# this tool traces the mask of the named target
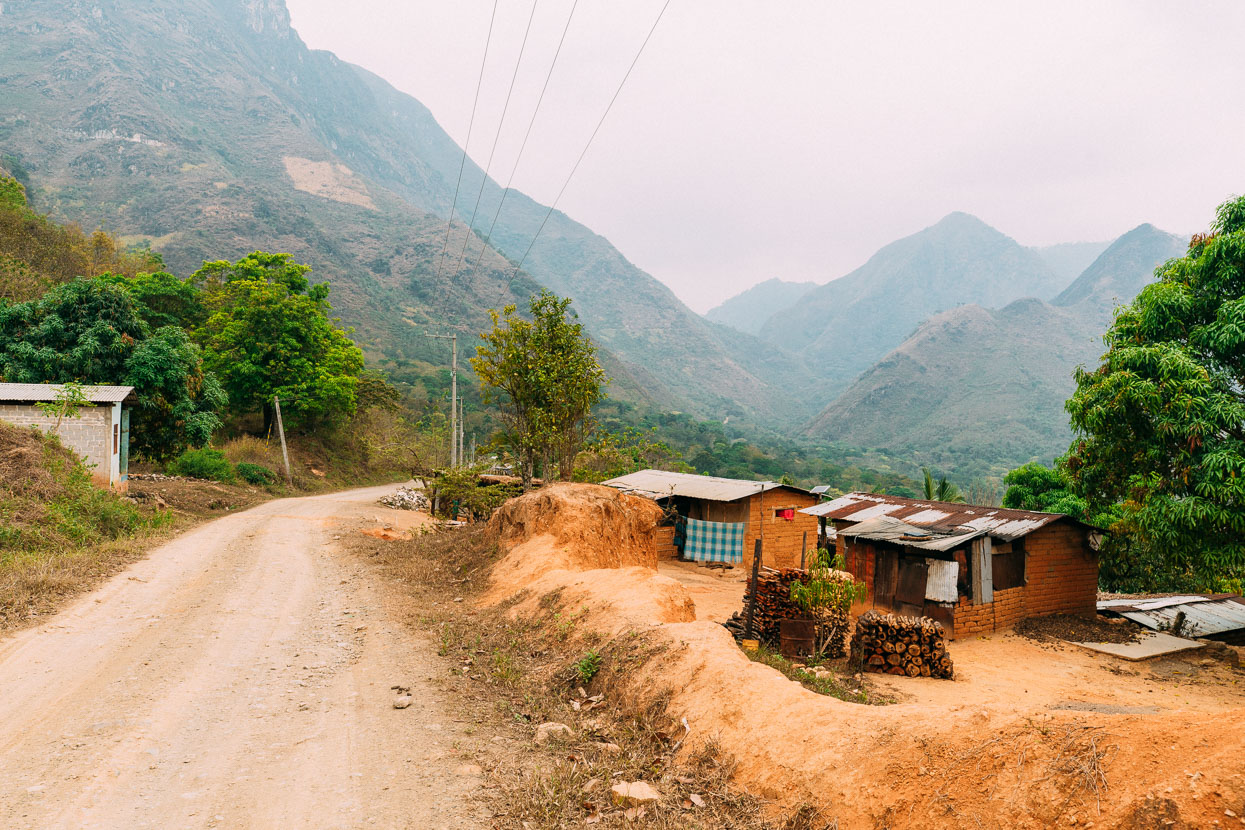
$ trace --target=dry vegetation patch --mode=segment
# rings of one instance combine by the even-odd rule
[[[663,828],[735,828],[742,830],[816,830],[832,826],[807,806],[787,816],[731,783],[735,764],[711,739],[691,741],[686,723],[669,712],[666,698],[635,687],[630,677],[667,647],[645,633],[630,631],[608,638],[588,624],[592,611],[553,591],[532,604],[524,594],[485,609],[471,602],[485,589],[491,567],[499,558],[495,536],[480,525],[424,534],[408,542],[388,542],[352,535],[353,550],[379,568],[409,599],[407,616],[412,625],[433,633],[450,682],[481,727],[493,733],[492,741],[510,748],[496,760],[488,781],[498,828],[557,828],[576,826]],[[660,794],[655,801],[624,801],[611,788],[622,782],[645,782]],[[554,735],[540,745],[534,740],[542,724],[563,724],[569,731],[547,727]],[[537,610],[515,614],[517,604]]]

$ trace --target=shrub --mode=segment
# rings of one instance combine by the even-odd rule
[[[168,472],[175,475],[225,482],[232,482],[235,478],[234,469],[221,451],[206,448],[187,451],[168,465]]]
[[[237,463],[235,468],[238,476],[248,483],[255,485],[268,485],[276,482],[276,474],[268,468],[261,465],[245,462]]]
[[[579,660],[573,665],[573,670],[577,678],[583,685],[587,685],[598,673],[601,667],[602,661],[602,655],[595,649],[589,651]]]

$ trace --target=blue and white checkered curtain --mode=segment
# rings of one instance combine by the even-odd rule
[[[688,518],[686,522],[686,535],[684,551],[685,558],[700,562],[742,563],[743,559],[743,547],[746,527],[746,523],[728,523],[697,520]]]

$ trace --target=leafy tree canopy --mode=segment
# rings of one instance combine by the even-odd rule
[[[516,306],[507,306],[501,315],[492,311],[493,329],[480,335],[482,341],[471,363],[482,384],[485,402],[500,401],[504,426],[501,438],[518,460],[525,483],[531,480],[538,462],[556,463],[561,478],[572,478],[575,459],[593,428],[591,408],[603,398],[607,379],[597,359],[596,349],[569,308],[570,301],[544,290],[529,301],[530,320],[518,316]]]
[[[927,467],[922,468],[923,477],[924,497],[929,500],[957,503],[963,503],[965,499],[957,486],[953,484],[944,476],[935,481],[931,470]]]
[[[1136,536],[1163,561],[1169,574],[1187,576],[1206,588],[1245,576],[1245,197],[1221,204],[1211,233],[1194,236],[1185,256],[1168,262],[1156,269],[1157,282],[1146,287],[1131,304],[1120,309],[1104,339],[1108,349],[1099,368],[1076,372],[1077,389],[1066,405],[1076,437],[1065,465],[1075,492],[1094,510],[1121,503],[1134,516]]]
[[[135,453],[159,460],[178,454],[188,447],[204,445],[220,423],[216,413],[226,400],[216,378],[203,370],[201,353],[181,328],[167,326],[153,330],[140,316],[130,295],[109,277],[61,283],[39,299],[11,305],[0,304],[0,379],[21,383],[63,383],[78,381],[87,384],[134,386],[139,399],[130,437]]]
[[[154,329],[169,325],[189,329],[202,323],[207,315],[201,292],[191,280],[183,280],[170,273],[158,271],[153,273],[141,272],[133,276],[114,274],[103,275],[103,280],[127,290],[140,317]]]
[[[1066,473],[1057,467],[1052,469],[1036,462],[1031,462],[1009,472],[1003,479],[1007,488],[1002,501],[1002,506],[1008,508],[1064,514],[1083,521],[1088,521],[1088,503],[1073,492],[1071,483]]]
[[[209,262],[191,278],[193,284],[203,286],[208,316],[195,335],[206,351],[206,365],[220,377],[234,413],[262,411],[268,419],[273,396],[280,396],[283,412],[294,426],[304,428],[337,423],[355,412],[363,354],[329,315],[328,284],[310,286],[306,276],[310,268],[293,262],[291,255],[256,252],[234,263]]]

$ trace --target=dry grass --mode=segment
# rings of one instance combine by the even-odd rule
[[[790,679],[817,693],[853,703],[873,705],[884,705],[895,703],[893,699],[869,689],[866,674],[857,670],[853,670],[845,659],[797,664],[762,644],[756,651],[743,651],[752,660],[774,668]],[[814,672],[815,667],[823,668],[830,673],[821,675]]]
[[[466,601],[486,584],[490,568],[499,556],[495,544],[482,526],[426,535],[407,542],[382,542],[358,536],[355,549],[411,596],[411,624],[435,633],[459,702],[477,701],[476,720],[519,751],[507,754],[491,775],[494,827],[529,830],[575,826],[650,828],[737,828],[741,830],[820,830],[834,826],[808,807],[784,817],[758,798],[731,785],[734,763],[713,741],[689,735],[682,720],[668,710],[666,700],[628,682],[636,666],[654,658],[661,649],[642,634],[628,633],[608,641],[582,624],[586,609],[571,606],[557,593],[541,597],[536,614],[513,615],[513,605],[479,610]],[[661,800],[640,809],[614,805],[609,788],[621,781],[647,781],[661,793]],[[535,726],[548,722],[565,723],[573,734],[540,747],[531,743]]]

